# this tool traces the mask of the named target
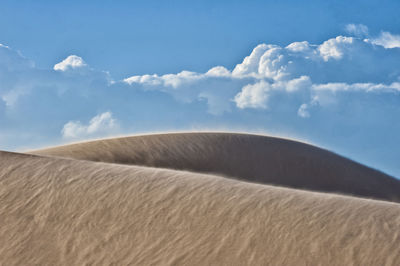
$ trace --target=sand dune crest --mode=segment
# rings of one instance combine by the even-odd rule
[[[320,148],[299,142],[283,139],[256,135],[225,133],[176,133],[138,136],[103,140],[68,145],[35,151],[31,153],[42,155],[66,157],[75,159],[168,168],[204,173],[211,173],[253,182],[318,191],[330,192],[400,202],[400,181],[383,173],[367,167]]]

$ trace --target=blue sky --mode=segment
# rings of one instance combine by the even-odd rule
[[[83,1],[0,1],[0,111],[0,149],[20,150],[93,138],[169,130],[223,130],[256,132],[299,139],[322,146],[393,175],[400,177],[400,45],[400,1]]]
[[[400,1],[230,1],[66,1],[12,1],[2,0],[0,4],[0,41],[21,52],[41,67],[49,67],[71,54],[77,54],[83,57],[96,69],[105,69],[111,72],[115,78],[123,78],[132,74],[157,73],[161,74],[178,72],[184,69],[202,72],[216,65],[223,65],[231,69],[259,43],[271,43],[281,45],[286,45],[293,42],[306,40],[312,43],[318,43],[343,33],[343,27],[349,23],[361,23],[367,25],[372,33],[377,33],[383,30],[396,33],[400,24],[398,13]]]

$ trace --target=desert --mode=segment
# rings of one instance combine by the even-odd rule
[[[0,152],[0,258],[2,265],[282,265],[400,265],[400,229],[399,180],[325,150],[304,143],[259,135],[203,132],[191,133],[157,134],[99,140],[37,150],[24,153]]]

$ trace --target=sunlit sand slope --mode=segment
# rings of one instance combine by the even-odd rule
[[[400,181],[380,172],[325,150],[299,142],[263,136],[226,133],[177,133],[175,134],[164,134],[139,136],[102,140],[50,148],[32,152],[36,154],[66,157],[85,160],[160,167],[206,173],[212,173],[254,182],[318,191],[332,192],[386,200],[400,202]]]
[[[0,152],[0,265],[232,265],[400,265],[400,204],[305,191],[249,183],[216,176],[179,171],[46,157]],[[237,140],[243,146],[253,139]],[[97,147],[101,150],[102,145],[110,145],[107,141]],[[127,138],[126,144],[134,146]],[[210,145],[206,149],[218,149]],[[255,158],[251,153],[249,159]],[[195,143],[193,149],[198,149]]]

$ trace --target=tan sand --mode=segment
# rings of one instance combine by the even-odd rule
[[[397,180],[334,154],[302,143],[253,135],[204,133],[145,136],[105,140],[53,148],[35,152],[42,155],[34,155],[0,152],[0,265],[290,265],[400,265],[400,204],[391,202],[246,182],[242,180],[276,183],[282,186],[301,187],[398,200]],[[156,167],[176,168],[182,170],[170,170]],[[217,174],[203,174],[211,171]]]
[[[5,265],[240,265],[400,265],[400,204],[394,203],[298,190],[248,183],[216,176],[179,171],[35,156],[0,152],[0,264]]]
[[[204,173],[211,173],[253,182],[310,190],[337,193],[400,202],[400,181],[385,174],[352,161],[325,150],[306,144],[289,140],[256,135],[223,133],[178,133],[174,134],[163,134],[110,139],[74,144],[31,152],[35,154],[66,157],[83,160],[97,161],[185,170]]]

